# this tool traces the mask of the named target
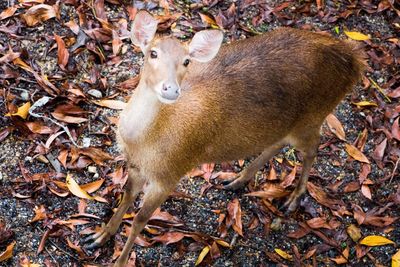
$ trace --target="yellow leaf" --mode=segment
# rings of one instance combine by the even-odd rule
[[[359,101],[361,102],[354,103],[352,103],[358,107],[362,107],[375,106],[379,106],[376,103],[367,101]]]
[[[360,243],[361,245],[372,246],[379,246],[391,244],[395,244],[394,242],[384,237],[380,236],[370,235],[372,236],[368,236],[361,240]]]
[[[72,177],[70,174],[67,174],[66,181],[67,186],[70,192],[76,196],[80,198],[82,198],[91,200],[94,198],[87,193],[87,192],[82,189]]]
[[[395,267],[400,267],[400,250],[398,250],[397,253],[392,256],[392,265],[390,266]]]
[[[359,149],[354,146],[349,144],[345,144],[345,147],[348,154],[356,160],[365,163],[370,163],[368,159]]]
[[[370,38],[370,36],[363,34],[359,32],[351,31],[344,31],[345,35],[346,35],[351,39],[359,41],[363,41],[371,39]]]
[[[195,264],[195,266],[199,265],[203,260],[208,253],[209,253],[210,249],[210,247],[209,246],[205,246],[201,252]]]
[[[223,240],[217,240],[216,243],[224,247],[226,247],[231,248],[230,244],[226,242]]]
[[[31,106],[30,102],[26,102],[26,103],[19,107],[18,108],[17,112],[12,114],[8,113],[4,116],[19,116],[24,119],[26,119],[29,113],[29,110]]]
[[[5,251],[0,253],[0,262],[5,261],[13,256],[13,250],[16,242],[15,241],[13,242],[9,245],[7,247]]]
[[[286,252],[280,249],[276,248],[277,249],[274,249],[277,254],[283,258],[287,260],[292,260],[292,256]]]

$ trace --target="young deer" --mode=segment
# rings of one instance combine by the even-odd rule
[[[91,241],[89,249],[103,244],[117,231],[124,214],[142,188],[147,183],[142,207],[133,221],[131,233],[115,266],[125,266],[135,239],[146,224],[152,214],[168,197],[182,176],[200,163],[229,161],[260,154],[250,165],[225,187],[234,190],[245,185],[264,164],[286,144],[294,145],[303,155],[303,165],[301,177],[296,188],[285,203],[289,211],[295,211],[300,197],[305,191],[309,172],[316,154],[319,141],[319,130],[325,118],[359,79],[364,68],[362,53],[351,44],[323,35],[289,28],[285,28],[220,47],[223,39],[222,31],[206,30],[196,33],[189,44],[182,43],[171,37],[154,37],[158,22],[147,12],[142,11],[137,14],[132,27],[132,42],[140,47],[145,56],[139,84],[120,117],[118,139],[128,162],[129,174],[123,199],[118,209],[102,231],[86,239]]]

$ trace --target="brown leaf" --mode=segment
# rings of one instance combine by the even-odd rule
[[[218,28],[218,26],[215,20],[209,16],[201,13],[199,13],[201,19],[204,25],[208,27],[209,26],[213,27],[214,28]]]
[[[343,127],[341,123],[334,114],[330,114],[326,117],[326,121],[328,126],[332,132],[333,133],[341,140],[344,141],[346,141],[345,132]]]
[[[67,243],[69,247],[77,252],[80,258],[86,258],[86,256],[81,247],[75,243],[73,243],[69,240],[68,236],[67,239],[66,237]]]
[[[266,183],[263,187],[263,191],[257,191],[246,194],[244,195],[249,196],[253,196],[263,198],[280,198],[288,195],[291,192],[286,191],[282,186],[278,184]]]
[[[105,179],[101,179],[88,183],[84,184],[80,186],[83,190],[89,193],[92,193],[98,190],[101,186],[104,183]]]
[[[232,227],[240,236],[243,236],[242,228],[241,209],[239,201],[236,197],[235,199],[230,202],[229,202],[227,207],[228,213],[232,221],[233,222]]]
[[[377,145],[373,153],[373,159],[377,161],[382,161],[387,144],[387,138],[386,138],[378,145]]]
[[[13,61],[19,57],[21,53],[17,52],[14,52],[10,45],[8,52],[0,58],[0,64],[9,63]]]
[[[284,179],[280,184],[283,188],[286,188],[292,185],[294,180],[295,180],[296,172],[297,170],[296,165],[295,165],[292,170],[288,175],[286,175]]]
[[[50,134],[54,133],[54,129],[48,126],[43,124],[43,123],[37,121],[35,122],[26,122],[25,124],[29,129],[30,130],[34,133],[39,134]]]
[[[352,145],[346,143],[345,146],[345,148],[348,154],[352,157],[358,161],[366,163],[370,163],[368,159],[362,152]]]
[[[99,148],[91,147],[86,147],[88,148],[83,148],[79,149],[78,153],[82,155],[84,155],[90,158],[97,164],[101,166],[102,166],[106,163],[103,163],[108,160],[112,160],[114,158],[108,153],[103,151]]]
[[[95,101],[92,102],[100,106],[110,108],[110,109],[123,110],[126,106],[127,103],[118,100],[104,99],[103,100]]]
[[[60,113],[54,112],[50,114],[56,119],[60,121],[66,122],[68,123],[77,124],[82,123],[88,121],[88,119],[86,118],[71,116]]]
[[[344,264],[348,262],[349,251],[350,251],[349,247],[347,246],[342,253],[342,254],[335,258],[331,258],[331,260],[335,262],[335,263],[339,265]]]
[[[329,229],[331,229],[330,225],[327,222],[325,218],[320,217],[316,217],[306,221],[307,225],[314,229],[324,228]]]
[[[16,241],[13,241],[11,244],[6,247],[6,250],[0,253],[0,262],[6,261],[7,260],[13,256],[13,253],[14,247],[16,243]]]
[[[400,140],[400,132],[399,121],[400,117],[398,117],[394,122],[392,126],[391,132],[393,137],[394,138],[398,140],[399,142]]]
[[[55,38],[57,44],[58,58],[58,63],[60,67],[62,70],[66,70],[65,67],[67,66],[69,58],[69,53],[65,46],[65,44],[62,38],[56,34],[54,34],[54,38]]]
[[[25,22],[28,26],[34,26],[39,23],[55,17],[57,16],[57,11],[56,7],[45,4],[40,4],[32,7],[28,9],[25,13],[21,15]]]
[[[350,237],[354,242],[358,242],[358,241],[361,237],[361,231],[356,225],[352,224],[351,224],[346,228],[347,232]]]
[[[338,209],[338,206],[342,206],[344,203],[341,201],[334,198],[330,196],[321,188],[317,186],[310,182],[307,183],[307,188],[310,195],[319,203],[323,205],[332,209]]]
[[[116,56],[118,55],[120,51],[123,44],[123,43],[119,37],[117,32],[113,30],[112,33],[113,38],[112,43],[112,47],[113,55]]]
[[[99,18],[103,20],[107,20],[107,16],[105,12],[104,5],[104,0],[95,0],[93,7],[94,7],[96,18]]]
[[[360,188],[360,186],[359,182],[355,181],[353,181],[349,183],[344,187],[343,191],[346,193],[358,191]]]
[[[14,15],[18,8],[18,6],[14,5],[16,6],[12,6],[7,8],[0,13],[0,20],[2,20],[10,17]]]
[[[152,238],[153,241],[160,242],[164,244],[169,244],[178,242],[184,238],[185,236],[185,234],[180,232],[168,232],[164,234],[159,236],[157,236]]]
[[[45,209],[43,205],[38,206],[40,207],[35,206],[34,209],[35,215],[33,219],[29,221],[32,223],[38,221],[43,220],[47,218],[47,214]]]
[[[372,195],[369,187],[368,186],[368,185],[363,184],[361,187],[361,191],[364,196],[369,199],[372,200]]]

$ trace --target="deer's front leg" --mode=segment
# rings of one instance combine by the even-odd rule
[[[128,177],[124,192],[123,198],[119,206],[106,226],[102,228],[100,232],[94,234],[86,238],[83,242],[89,244],[85,247],[88,249],[93,249],[100,246],[104,245],[117,231],[124,215],[134,200],[137,195],[142,189],[145,182],[145,179],[141,177],[138,168],[129,168],[128,172]]]
[[[145,226],[148,221],[154,212],[168,197],[171,192],[175,187],[176,181],[172,179],[166,179],[163,176],[164,180],[162,181],[158,180],[150,179],[148,187],[146,188],[142,207],[133,220],[132,225],[131,233],[126,243],[120,256],[115,263],[114,267],[125,267],[129,258],[130,252],[133,246],[135,240],[137,236]]]

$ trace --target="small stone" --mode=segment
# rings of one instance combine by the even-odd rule
[[[89,166],[88,169],[89,174],[90,173],[95,173],[93,174],[97,173],[97,168],[94,166]]]
[[[282,227],[282,219],[280,217],[276,217],[272,222],[270,226],[271,230],[275,231],[279,231]]]
[[[29,93],[26,91],[22,91],[20,95],[22,100],[24,101],[28,101],[29,99]]]
[[[90,89],[88,92],[88,94],[96,98],[102,98],[102,93],[98,90],[94,89]]]
[[[82,143],[83,147],[90,147],[91,141],[91,139],[87,137],[85,137],[84,139],[83,137]]]

